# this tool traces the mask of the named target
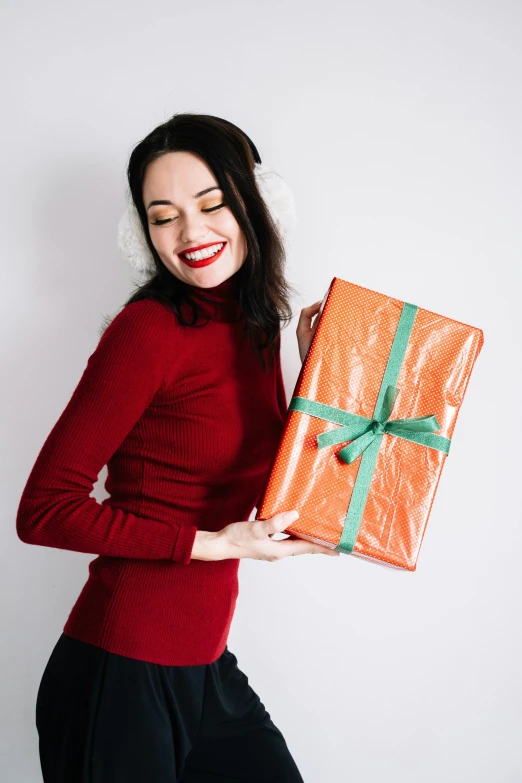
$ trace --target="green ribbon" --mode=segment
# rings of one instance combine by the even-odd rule
[[[318,449],[343,442],[352,441],[349,445],[339,450],[336,454],[349,465],[362,455],[342,533],[337,549],[349,553],[353,550],[362,519],[382,439],[386,433],[448,454],[451,440],[434,433],[441,428],[434,415],[391,420],[390,418],[399,390],[396,385],[418,308],[414,305],[404,303],[384,374],[372,419],[298,396],[292,397],[288,410],[294,410],[341,425],[340,429],[324,432],[317,435]]]

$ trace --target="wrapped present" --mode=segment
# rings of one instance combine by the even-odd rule
[[[334,277],[322,302],[318,321],[290,402],[282,436],[257,508],[256,519],[266,519],[281,511],[297,508],[301,516],[283,532],[392,567],[415,571],[419,552],[442,469],[448,454],[457,417],[475,361],[483,344],[483,332],[479,329]]]

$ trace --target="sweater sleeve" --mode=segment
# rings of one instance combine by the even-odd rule
[[[151,300],[140,300],[124,307],[109,324],[90,357],[70,400],[42,446],[23,490],[16,517],[16,529],[19,538],[26,543],[114,557],[169,560],[188,564],[198,526],[141,518],[124,510],[101,504],[90,495],[100,472],[167,380],[172,360],[173,317],[162,304]]]

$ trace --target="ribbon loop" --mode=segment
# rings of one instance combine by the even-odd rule
[[[407,419],[396,419],[389,422],[387,431],[392,432],[403,430],[414,432],[436,432],[440,430],[440,425],[435,415],[429,415],[431,416],[418,417]]]

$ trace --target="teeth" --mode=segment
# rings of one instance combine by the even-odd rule
[[[189,260],[194,261],[200,260],[211,257],[217,253],[223,247],[224,243],[222,243],[206,248],[203,250],[192,253],[181,253],[181,255]]]

